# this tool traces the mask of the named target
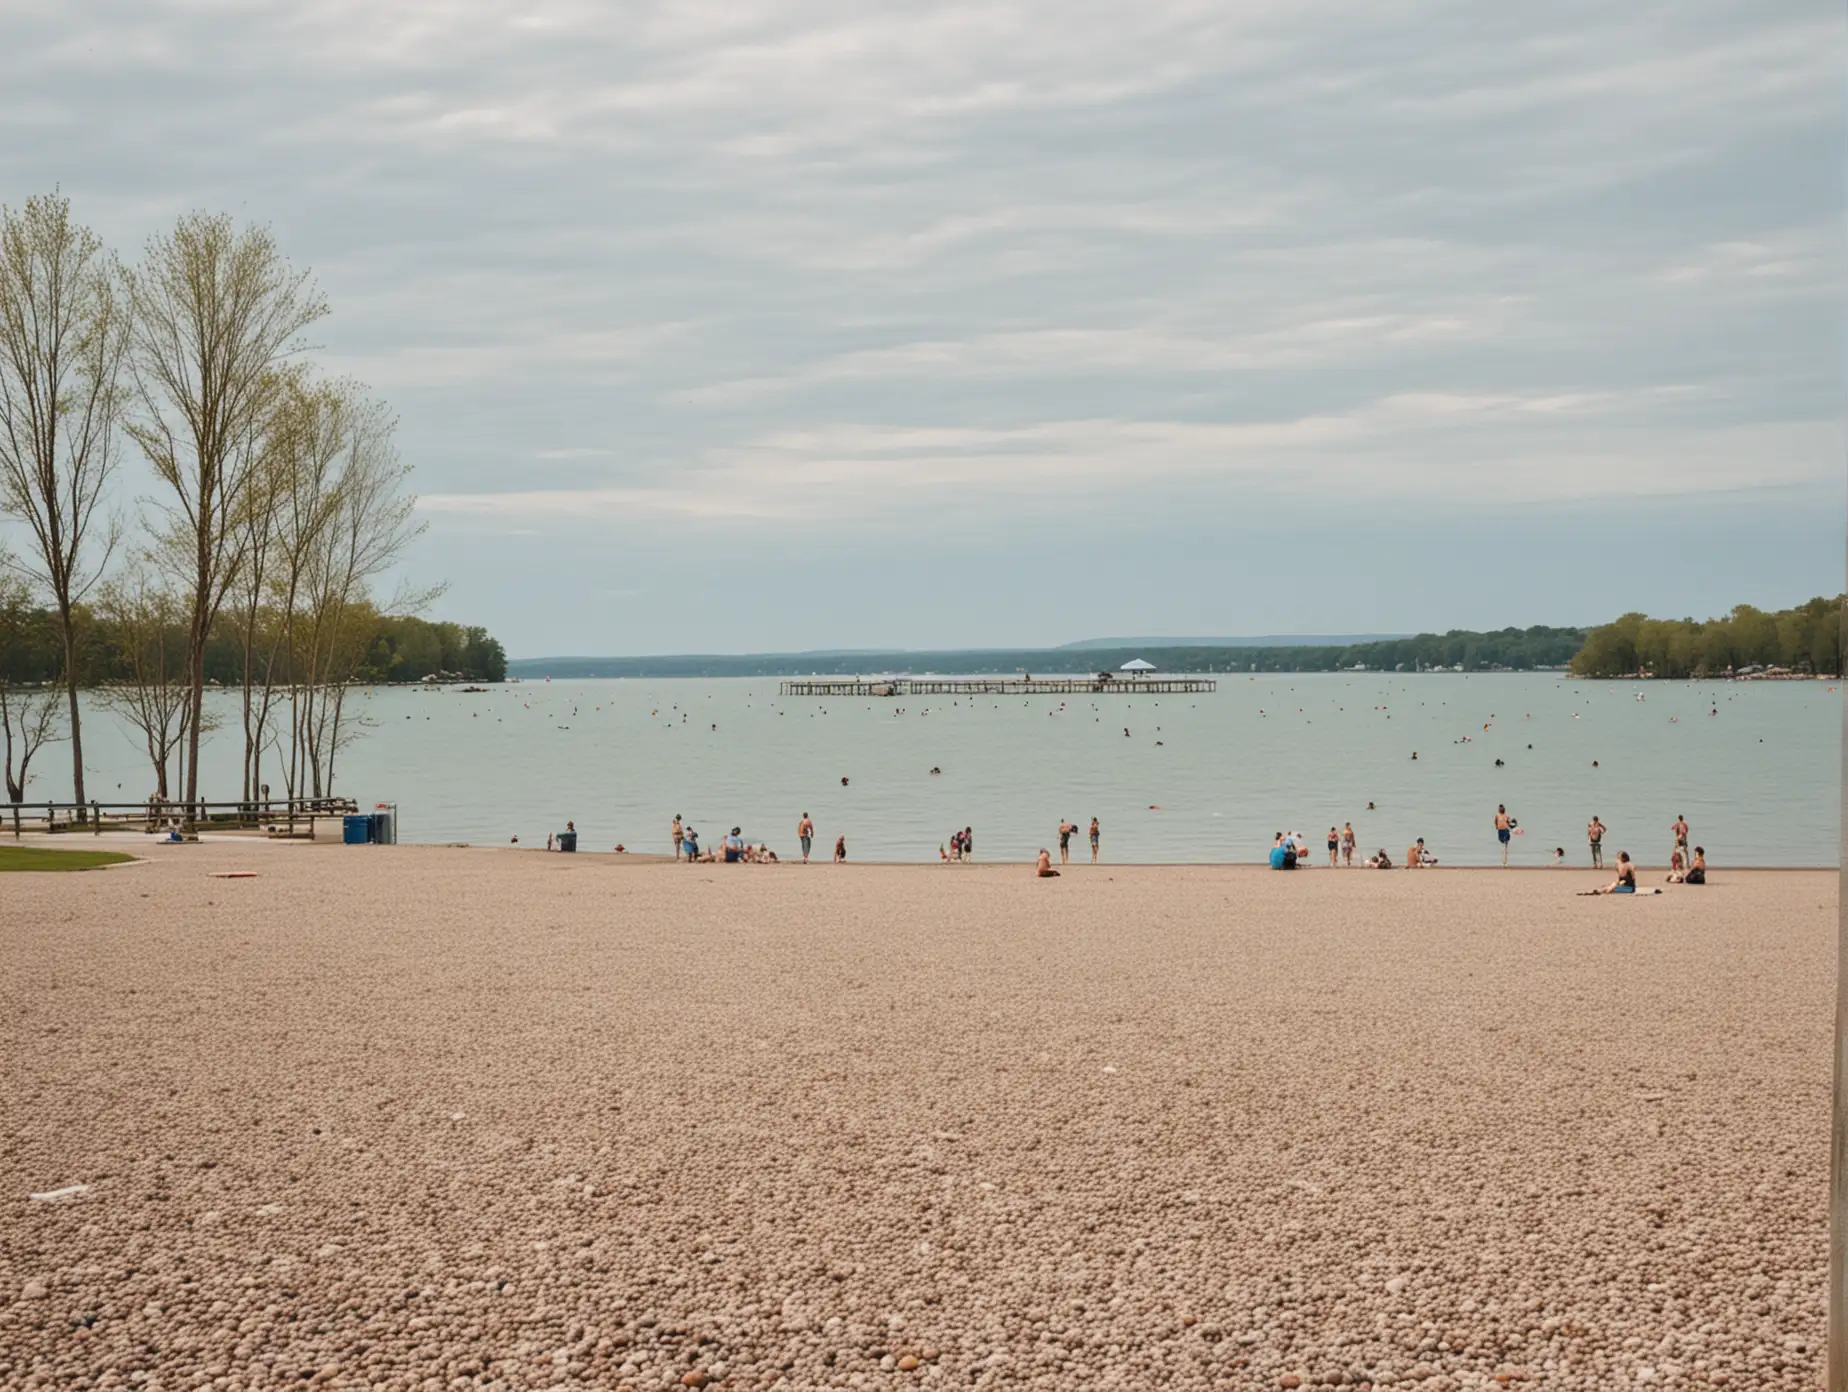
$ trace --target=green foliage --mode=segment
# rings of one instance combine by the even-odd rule
[[[503,646],[482,627],[428,621],[412,616],[382,617],[377,624],[368,649],[365,674],[372,679],[383,681],[416,681],[428,675],[451,673],[472,680],[498,682],[506,678],[507,661]]]
[[[1774,668],[1833,677],[1842,674],[1841,629],[1844,598],[1818,597],[1787,611],[1766,612],[1749,605],[1737,605],[1728,615],[1703,621],[1655,619],[1634,611],[1591,631],[1570,667],[1575,676],[1620,677],[1647,674],[1662,678],[1718,677],[1750,667]]]
[[[365,633],[357,679],[364,682],[403,682],[441,673],[472,681],[495,682],[506,680],[507,658],[500,642],[481,627],[428,621],[412,616],[381,616],[366,606],[355,606],[355,616]],[[62,680],[63,652],[57,617],[51,609],[4,602],[0,596],[0,682],[35,684]],[[103,616],[79,605],[81,680],[89,684],[125,680],[128,675],[123,638]],[[243,653],[233,618],[224,618],[214,626],[206,644],[205,664],[207,683],[238,687],[243,681]],[[187,641],[183,625],[176,624],[172,640],[183,658]],[[288,676],[286,657],[276,677],[285,684]]]

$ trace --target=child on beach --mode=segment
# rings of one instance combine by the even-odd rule
[[[1338,857],[1339,845],[1339,833],[1337,828],[1331,826],[1328,833],[1327,848],[1329,856],[1329,864],[1331,868],[1337,868],[1339,863]]]
[[[1100,826],[1097,817],[1093,816],[1090,821],[1089,836],[1091,851],[1091,860],[1094,865],[1098,863],[1100,836]]]
[[[1563,868],[1566,863],[1566,855],[1563,847],[1558,847],[1549,863],[1554,868]]]
[[[1046,848],[1041,848],[1038,854],[1036,869],[1036,875],[1041,878],[1054,877],[1059,877],[1060,872],[1052,867],[1050,853]]]
[[[847,858],[847,851],[844,834],[838,837],[832,861],[836,864],[844,863]]]
[[[1508,813],[1505,805],[1498,805],[1494,823],[1501,849],[1502,864],[1505,869],[1508,864],[1509,848],[1512,834],[1515,823]]]

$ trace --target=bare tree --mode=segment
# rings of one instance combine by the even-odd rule
[[[60,739],[57,720],[62,693],[55,687],[14,684],[5,664],[0,664],[0,769],[8,801],[16,807],[23,800],[34,756],[44,744]],[[19,577],[0,568],[0,655],[27,649],[31,641],[29,631],[34,619],[27,587]],[[7,562],[7,554],[0,551],[0,562]]]
[[[136,568],[132,578],[105,586],[99,593],[99,611],[118,644],[118,660],[125,679],[98,689],[97,698],[141,734],[154,773],[156,798],[167,801],[181,782],[168,776],[176,755],[180,756],[182,776],[188,765],[184,756],[193,713],[187,659],[190,605],[174,590],[160,582],[158,569],[151,563]]]
[[[357,619],[372,614],[371,591],[423,529],[414,521],[415,498],[403,490],[410,471],[392,441],[396,424],[385,405],[368,398],[357,383],[341,382],[324,389],[310,475],[303,479],[304,513],[319,520],[291,561],[292,608],[291,785],[321,797],[331,793],[337,754],[362,728],[346,711],[347,687],[367,656]],[[394,612],[407,612],[428,602],[430,595],[400,594],[393,599]]]
[[[185,551],[189,602],[186,803],[197,802],[198,746],[204,726],[204,658],[209,632],[243,560],[248,537],[238,525],[270,443],[269,431],[303,332],[327,311],[324,300],[306,273],[292,270],[266,228],[237,229],[229,217],[191,214],[148,246],[143,266],[126,278],[134,327],[130,361],[140,412],[128,429],[169,491],[165,542]]]
[[[26,689],[0,682],[0,732],[4,737],[4,782],[9,802],[16,805],[23,802],[32,758],[42,745],[59,740],[57,725],[61,694],[56,688]]]
[[[26,570],[51,594],[62,631],[64,679],[75,803],[85,803],[76,607],[104,570],[117,538],[116,526],[100,508],[116,464],[121,373],[129,327],[108,256],[96,235],[71,220],[68,199],[54,194],[29,198],[22,209],[0,208],[0,511],[18,518],[33,542]]]

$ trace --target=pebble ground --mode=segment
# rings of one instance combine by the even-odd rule
[[[229,845],[154,850],[156,863],[83,874],[0,877],[0,1388],[1293,1388],[1816,1388],[1822,1380],[1835,875],[1717,873],[1713,885],[1635,901],[1574,898],[1588,871],[1275,874],[1253,869],[1080,868],[1043,883],[1016,867],[687,867],[506,851]]]

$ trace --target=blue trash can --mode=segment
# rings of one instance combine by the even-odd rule
[[[354,845],[368,844],[372,839],[373,818],[366,814],[354,814],[343,817],[343,844]]]

